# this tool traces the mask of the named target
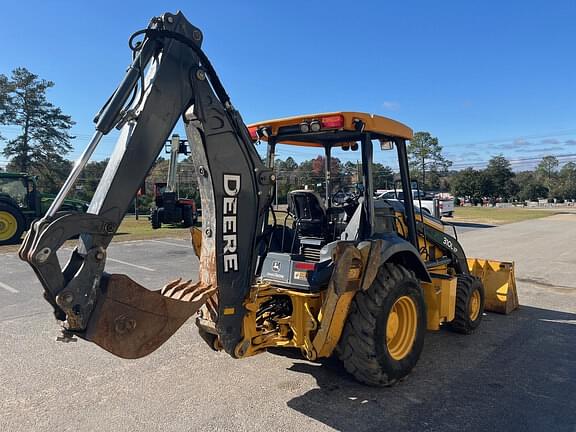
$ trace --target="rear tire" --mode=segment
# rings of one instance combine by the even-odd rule
[[[14,244],[19,242],[26,228],[26,221],[20,210],[11,205],[3,203],[0,203],[0,245]]]
[[[480,324],[484,310],[485,297],[484,288],[481,281],[476,277],[469,275],[458,275],[458,279],[456,295],[456,300],[455,315],[453,320],[447,324],[448,328],[453,331],[464,334],[471,334]]]
[[[420,284],[414,274],[400,265],[388,263],[381,266],[376,278],[368,290],[357,293],[352,303],[344,329],[336,351],[346,370],[363,383],[375,386],[389,386],[406,376],[416,364],[422,351],[426,326],[426,316],[424,300]]]
[[[152,210],[150,217],[152,229],[159,229],[161,226],[161,224],[158,209],[153,209],[155,210]]]

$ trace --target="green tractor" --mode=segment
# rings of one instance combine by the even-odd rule
[[[8,173],[0,172],[0,245],[14,244],[19,242],[24,231],[28,229],[32,221],[44,215],[53,201],[54,196],[42,195],[38,190],[35,177],[24,173]],[[66,199],[61,209],[62,211],[85,212],[88,204],[80,200]]]

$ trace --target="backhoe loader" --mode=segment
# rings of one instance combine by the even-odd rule
[[[323,113],[261,122],[248,128],[232,104],[211,63],[201,48],[203,34],[179,13],[168,13],[152,19],[148,27],[133,34],[129,42],[134,59],[119,87],[96,117],[96,132],[45,217],[34,222],[18,254],[34,268],[57,319],[63,322],[63,342],[79,336],[122,358],[142,358],[157,349],[193,314],[200,333],[209,346],[239,359],[263,352],[268,348],[297,348],[310,361],[337,354],[351,374],[368,385],[391,385],[411,372],[420,355],[426,330],[436,330],[443,326],[468,334],[480,324],[484,308],[508,312],[517,306],[513,264],[467,258],[456,238],[446,233],[443,223],[415,209],[412,200],[374,200],[372,164],[374,147],[396,149],[403,190],[411,190],[405,143],[412,138],[412,130],[400,123],[380,116],[354,112]],[[199,281],[193,283],[174,280],[159,290],[151,292],[125,275],[105,273],[106,250],[140,184],[180,117],[184,124],[196,170],[203,210],[202,227],[192,232],[192,242],[200,261]],[[329,168],[332,150],[359,151],[362,162],[362,196],[345,198],[331,191],[330,169],[326,169],[325,199],[310,190],[294,190],[289,193],[289,211],[283,216],[271,208],[275,190],[274,157],[277,144],[323,148]],[[57,212],[101,138],[115,127],[121,130],[118,141],[86,215]],[[63,267],[56,253],[63,243],[77,234],[80,240]],[[267,142],[267,159],[263,163],[255,148],[257,142]]]

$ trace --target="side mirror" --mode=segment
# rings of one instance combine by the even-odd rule
[[[380,146],[381,150],[385,151],[388,150],[392,150],[394,147],[394,142],[392,141],[388,141],[380,140]]]

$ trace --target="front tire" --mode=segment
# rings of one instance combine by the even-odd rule
[[[480,324],[484,310],[485,298],[484,288],[481,281],[476,277],[469,275],[458,275],[456,298],[455,315],[453,320],[447,324],[448,328],[456,332],[464,334],[471,334]]]
[[[423,346],[426,327],[426,318],[425,305],[420,284],[412,272],[397,264],[387,263],[381,266],[377,276],[369,289],[356,295],[352,303],[345,327],[337,348],[337,354],[347,371],[363,383],[376,386],[389,386],[408,375],[419,359]]]
[[[20,210],[8,204],[0,203],[0,245],[5,245],[14,244],[19,242],[26,227],[26,221]]]

